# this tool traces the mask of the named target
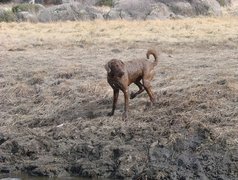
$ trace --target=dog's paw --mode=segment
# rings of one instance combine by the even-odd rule
[[[112,112],[110,112],[106,115],[109,116],[113,116],[114,113]]]
[[[130,97],[130,99],[132,99],[136,97],[136,93],[131,92]]]
[[[145,105],[144,111],[148,110],[155,106],[156,105],[156,101],[149,101],[151,102],[147,102]]]
[[[126,112],[124,112],[122,116],[122,120],[125,121],[127,121],[128,117],[128,113]]]

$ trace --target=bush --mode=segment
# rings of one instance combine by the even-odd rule
[[[14,13],[10,10],[0,10],[0,22],[11,22],[16,21],[16,17]]]
[[[114,5],[113,0],[100,0],[95,4],[98,6],[107,6],[112,7]]]
[[[0,3],[9,3],[13,0],[0,0]]]
[[[15,6],[12,7],[12,12],[16,14],[20,12],[25,11],[35,13],[40,12],[38,11],[42,9],[42,6],[38,4],[34,4],[24,3],[23,4],[19,4]]]
[[[227,6],[231,4],[231,0],[217,0],[221,6]]]

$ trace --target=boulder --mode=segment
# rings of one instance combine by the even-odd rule
[[[122,19],[129,20],[133,20],[133,17],[128,13],[120,9],[114,8],[112,8],[109,12],[104,15],[104,19],[109,20]]]
[[[193,17],[199,15],[213,15],[218,16],[222,14],[220,4],[215,0],[135,0],[131,1],[123,0],[118,0],[113,8],[105,16],[106,19],[128,19],[126,20],[135,19],[163,19],[179,17]]]
[[[215,0],[192,0],[191,3],[192,7],[193,7],[196,14],[197,15],[213,15],[218,16],[222,15],[222,12],[220,4]]]
[[[195,14],[194,10],[192,6],[189,2],[178,2],[174,1],[176,2],[170,2],[172,3],[168,5],[170,6],[168,6],[173,13],[177,15],[186,16],[190,17],[195,16]]]
[[[175,14],[185,16],[206,15],[217,15],[215,16],[221,15],[221,7],[217,0],[212,0],[158,0],[156,1],[161,2],[167,5]]]
[[[118,17],[118,16],[110,16],[110,14],[116,15],[117,14],[121,14],[123,15],[119,16],[121,19],[146,19],[147,15],[151,12],[154,0],[137,0],[129,1],[125,0],[121,0],[116,3],[115,4],[114,8],[110,11],[114,13],[109,13],[109,18],[107,19],[110,19],[110,17]],[[123,16],[124,14],[124,18]],[[111,18],[113,19],[115,18]],[[119,13],[116,13],[117,12]]]
[[[103,19],[103,14],[99,10],[92,6],[83,6],[79,3],[74,3],[72,4],[64,4],[56,6],[49,7],[41,11],[40,12],[38,16],[39,21],[42,22],[65,21],[68,20],[74,21],[77,20],[86,20]]]
[[[72,21],[79,20],[86,20],[105,19],[109,20],[120,19],[130,20],[163,19],[173,18],[193,17],[201,15],[205,16],[210,15],[214,16],[218,16],[222,15],[221,6],[225,6],[231,4],[231,0],[135,0],[131,1],[125,0],[114,0],[111,9],[106,11],[94,5],[98,3],[98,0],[89,0],[91,1],[78,0],[77,2],[71,3],[67,3],[55,6],[52,6],[45,8],[43,6],[30,4],[23,4],[17,5],[13,7],[13,11],[16,15],[18,21],[23,21],[38,22],[36,21],[45,22],[64,21],[68,20]],[[15,19],[9,14],[4,13],[4,19],[0,21],[5,21],[5,19]],[[44,3],[54,1],[60,2],[61,0],[44,0]],[[65,2],[67,0],[63,0]]]
[[[145,18],[149,20],[158,19],[167,19],[175,16],[173,12],[164,4],[162,3],[159,3],[155,4],[152,8],[151,13],[150,11],[149,15]]]

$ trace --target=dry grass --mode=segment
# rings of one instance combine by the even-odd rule
[[[3,23],[0,25],[1,33],[0,37],[3,42],[2,46],[10,49],[22,48],[39,47],[47,45],[59,47],[92,45],[103,43],[107,43],[144,42],[169,42],[173,43],[180,42],[207,41],[217,43],[233,39],[236,35],[238,25],[236,17],[225,17],[223,18],[202,18],[179,20],[153,21],[134,21],[130,22],[126,21],[103,21],[81,22],[67,22],[47,24],[11,23],[12,24]]]
[[[0,23],[1,55],[1,62],[2,85],[1,92],[2,102],[20,103],[30,99],[44,110],[39,114],[44,114],[45,106],[50,106],[51,103],[59,104],[59,109],[64,108],[62,98],[70,102],[76,99],[84,98],[82,105],[96,98],[109,98],[111,91],[105,79],[105,73],[103,68],[103,64],[112,57],[124,58],[125,54],[127,59],[144,56],[146,49],[150,46],[155,46],[163,51],[161,65],[159,66],[162,77],[156,79],[154,83],[157,87],[156,92],[188,88],[196,84],[202,84],[206,82],[206,78],[210,79],[216,76],[223,79],[230,78],[235,72],[236,65],[234,61],[227,62],[223,59],[219,60],[219,55],[213,54],[219,46],[232,49],[237,48],[237,40],[238,22],[236,17],[225,17],[221,18],[202,18],[178,20],[154,21],[103,21],[81,22],[67,22],[47,24],[11,23]],[[234,77],[228,85],[236,91],[237,84]],[[233,58],[230,50],[222,52]],[[210,53],[203,52],[206,47],[210,47]],[[182,52],[188,48],[190,52]],[[231,69],[223,67],[227,64]],[[208,72],[203,70],[206,68],[210,71]],[[208,60],[213,58],[215,61]]]
[[[158,137],[168,145],[175,144],[177,139],[193,137],[201,129],[212,134],[206,142],[215,143],[224,138],[231,147],[237,148],[238,94],[237,69],[238,17],[225,17],[221,18],[202,18],[178,20],[154,21],[104,21],[82,22],[65,22],[48,24],[10,23],[0,23],[0,30],[0,128],[0,132],[9,133],[9,129],[16,134],[23,136],[31,134],[31,131],[48,139],[53,138],[52,143],[63,143],[55,140],[55,136],[71,138],[78,142],[78,137],[83,138],[79,141],[103,142],[105,144],[117,143],[123,145],[123,139],[130,139],[132,133],[135,138],[129,141],[136,144],[151,143]],[[150,110],[147,106],[148,96],[144,93],[134,100],[130,101],[130,117],[127,123],[121,121],[121,114],[123,102],[123,96],[119,97],[119,104],[115,116],[110,118],[105,116],[111,110],[112,91],[106,81],[106,73],[103,65],[112,58],[119,58],[123,60],[145,57],[146,49],[153,47],[160,51],[160,59],[156,77],[153,82],[153,88],[157,96],[158,103]],[[107,137],[108,134],[117,133],[116,128],[123,132],[122,139],[111,139]],[[54,129],[63,124],[64,131],[59,132]],[[23,127],[28,130],[21,131],[18,127]],[[133,85],[130,90],[137,89]],[[52,132],[57,131],[52,136]]]

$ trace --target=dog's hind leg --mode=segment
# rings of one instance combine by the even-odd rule
[[[138,95],[144,91],[144,87],[140,81],[141,80],[137,80],[135,83],[139,88],[139,90],[138,91],[134,93],[135,92],[131,92],[130,97],[130,99],[132,99],[136,97]]]
[[[150,81],[144,78],[143,79],[143,84],[146,91],[150,98],[150,102],[151,100],[152,104],[155,104],[156,100],[154,96],[154,94],[151,89],[151,86]]]

